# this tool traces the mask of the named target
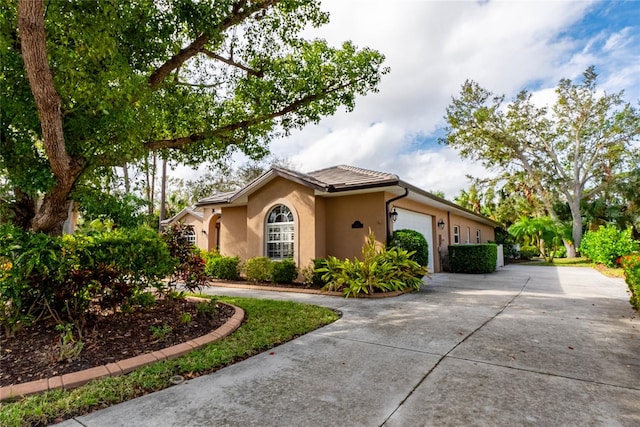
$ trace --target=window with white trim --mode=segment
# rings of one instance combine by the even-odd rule
[[[294,258],[294,220],[293,215],[290,209],[283,205],[276,205],[270,212],[267,217],[266,232],[266,256],[271,259],[278,260]]]
[[[481,243],[481,234],[480,229],[477,229],[476,232],[476,243]]]
[[[466,227],[466,242],[464,243],[469,244],[471,243],[470,238],[470,227]]]
[[[453,243],[455,244],[459,244],[460,242],[460,228],[458,225],[454,225],[453,228]]]

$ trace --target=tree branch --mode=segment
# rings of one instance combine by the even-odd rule
[[[172,149],[179,149],[190,144],[202,141],[209,138],[222,138],[227,137],[231,132],[277,118],[285,115],[313,102],[321,99],[327,95],[345,88],[356,82],[349,82],[319,93],[308,95],[294,102],[279,110],[266,115],[258,116],[232,123],[219,128],[207,133],[197,133],[182,137],[152,141],[145,143],[145,147],[149,150]]]
[[[212,34],[203,33],[199,36],[188,46],[182,49],[153,72],[149,78],[148,83],[151,88],[156,89],[166,78],[172,71],[180,67],[189,59],[201,52],[205,45],[211,40]],[[282,0],[264,0],[252,2],[249,5],[247,0],[241,0],[234,4],[231,14],[221,21],[220,23],[212,32],[216,34],[220,34],[229,28],[240,23],[256,12],[261,10],[265,10],[281,1]]]
[[[261,70],[254,70],[239,63],[234,61],[230,58],[225,58],[207,49],[203,48],[202,47],[201,52],[214,59],[218,60],[227,64],[231,66],[236,67],[248,73],[246,75],[252,75],[256,77],[261,78],[264,76],[264,72]]]

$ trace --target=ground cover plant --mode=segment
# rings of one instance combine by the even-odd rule
[[[172,386],[171,378],[177,374],[187,379],[213,372],[223,367],[259,353],[337,320],[339,315],[330,309],[291,302],[220,297],[219,301],[235,305],[244,309],[246,313],[246,321],[240,328],[227,338],[210,344],[177,359],[160,362],[137,370],[125,376],[103,378],[71,391],[57,390],[27,397],[18,402],[0,403],[0,425],[8,427],[28,425],[32,426],[45,425],[103,408],[155,391]]]

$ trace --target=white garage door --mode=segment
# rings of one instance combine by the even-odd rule
[[[396,222],[393,225],[393,230],[408,229],[414,230],[420,232],[425,238],[429,246],[429,256],[428,267],[430,272],[433,272],[434,261],[434,252],[436,248],[434,242],[432,230],[433,224],[433,217],[429,215],[418,213],[408,210],[396,208],[398,214]]]

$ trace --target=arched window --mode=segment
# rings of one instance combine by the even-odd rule
[[[266,227],[266,256],[272,259],[289,259],[294,257],[294,220],[293,215],[290,209],[283,205],[278,205],[273,208],[268,215]]]

